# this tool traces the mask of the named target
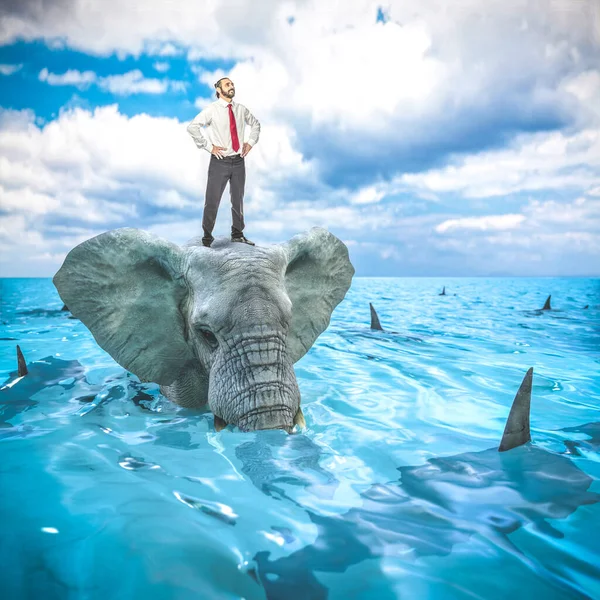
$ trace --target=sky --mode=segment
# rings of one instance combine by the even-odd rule
[[[237,100],[261,122],[260,139],[246,157],[245,235],[260,245],[280,243],[314,226],[325,227],[345,243],[358,276],[600,276],[600,2],[594,0],[407,0],[382,3],[356,0],[228,0],[123,2],[119,0],[3,0],[0,9],[0,277],[52,277],[72,247],[105,231],[134,226],[180,244],[202,233],[202,213],[210,154],[196,147],[185,127],[215,97],[213,83],[225,75],[234,81]],[[229,187],[225,189],[213,235],[229,235],[231,220]]]

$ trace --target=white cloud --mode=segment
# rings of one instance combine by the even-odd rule
[[[153,78],[145,78],[142,72],[138,69],[119,75],[112,75],[104,77],[100,80],[99,85],[102,89],[106,90],[116,95],[128,95],[138,93],[163,94],[168,88],[168,82],[164,80]]]
[[[547,231],[563,231],[568,230],[588,233],[592,235],[600,236],[600,197],[579,197],[570,202],[554,200],[532,200],[524,209],[528,221]]]
[[[578,102],[574,116],[580,127],[573,127],[560,131],[518,134],[505,148],[481,152],[457,159],[451,165],[415,174],[407,174],[399,178],[401,182],[428,192],[457,192],[466,198],[500,197],[516,192],[581,188],[585,191],[599,188],[600,180],[600,70],[587,70],[573,77],[567,77],[560,83],[561,89],[575,97]]]
[[[597,254],[600,250],[600,241],[597,235],[586,232],[577,232],[568,231],[557,233],[540,233],[530,237],[516,236],[513,234],[498,236],[489,236],[488,241],[492,244],[510,246],[514,248],[519,248],[536,249],[539,253],[543,257],[546,244],[553,244],[553,254],[559,254],[566,245],[570,246],[574,249],[582,250],[591,254]],[[573,265],[575,269],[578,266]]]
[[[465,264],[473,274],[481,273],[537,275],[577,275],[588,276],[597,273],[598,260],[600,256],[600,198],[577,197],[570,202],[533,199],[522,207],[522,214],[502,215],[480,218],[449,219],[436,228],[436,232],[443,234],[429,239],[430,249],[434,249],[438,256],[454,256],[455,262]]]
[[[600,121],[600,71],[596,70],[589,70],[578,74],[572,78],[568,78],[564,83],[564,89],[575,96],[579,101],[579,105],[591,113]]]
[[[368,186],[363,188],[362,188],[352,195],[349,200],[350,204],[370,204],[379,202],[383,198],[385,197],[386,193],[384,189],[379,189],[374,186]]]
[[[77,70],[71,69],[62,74],[57,74],[49,72],[47,68],[43,68],[40,72],[38,77],[40,81],[46,82],[50,85],[57,86],[63,86],[65,85],[78,87],[80,89],[85,89],[97,81],[97,76],[95,72],[91,71],[82,72]]]
[[[62,111],[59,118],[40,127],[35,124],[35,115],[30,111],[0,110],[0,208],[19,224],[18,237],[0,243],[13,243],[2,268],[23,263],[27,258],[39,253],[39,244],[44,244],[44,252],[57,255],[55,236],[76,243],[109,228],[128,226],[151,228],[160,222],[168,223],[184,215],[188,233],[183,242],[197,232],[192,229],[193,219],[201,216],[210,154],[196,148],[183,123],[173,118],[158,118],[143,114],[129,118],[119,113],[116,104],[89,111],[79,108]],[[278,198],[269,188],[271,184],[281,185],[282,178],[272,174],[272,168],[283,175],[310,181],[310,165],[304,164],[300,155],[292,150],[283,128],[266,126],[261,135],[264,139],[264,148],[259,144],[247,159],[249,170],[246,192],[246,204],[258,215]],[[61,230],[58,224],[66,220],[72,225]],[[229,211],[221,210],[222,221],[229,219]],[[91,232],[87,237],[80,231]]]
[[[169,70],[170,66],[169,62],[163,61],[158,61],[154,63],[153,64],[153,68],[158,71],[162,73],[163,73]]]
[[[525,220],[525,216],[520,214],[507,214],[503,215],[494,215],[479,217],[467,217],[463,218],[446,220],[435,227],[435,231],[439,233],[444,233],[455,230],[475,230],[479,231],[498,230],[515,229]]]
[[[0,208],[5,211],[26,211],[31,215],[45,214],[51,212],[59,207],[59,202],[56,198],[46,194],[36,192],[27,187],[16,189],[7,189],[0,185]]]
[[[20,245],[27,244],[37,246],[41,246],[43,239],[40,233],[34,230],[26,230],[26,220],[24,215],[0,215],[0,241],[7,241],[12,244],[16,243]],[[8,256],[4,256],[4,260],[10,260]]]
[[[198,206],[198,202],[185,197],[180,193],[173,189],[160,189],[154,196],[152,203],[157,207],[181,209],[187,207],[194,207]]]
[[[246,23],[248,27],[254,26],[252,13],[262,20],[263,10],[251,10],[250,3],[240,3],[232,10],[220,12],[219,2],[204,2],[200,11],[195,2],[182,2],[175,4],[167,0],[148,0],[141,11],[138,5],[117,0],[105,0],[100,11],[96,4],[81,0],[60,0],[56,2],[40,4],[32,0],[21,0],[14,8],[13,12],[3,15],[0,33],[0,44],[9,44],[19,39],[32,40],[42,37],[59,47],[66,46],[82,51],[106,56],[116,51],[122,57],[128,54],[137,56],[146,51],[158,56],[174,56],[182,52],[180,46],[205,48],[211,51],[226,43],[221,34],[222,28],[239,16],[243,18],[246,12]],[[259,20],[255,24],[260,26],[265,24]]]
[[[18,38],[31,39],[42,37],[49,39],[64,38],[66,44],[79,49],[108,54],[116,49],[138,55],[143,49],[157,55],[170,56],[180,53],[182,45],[212,54],[216,48],[226,56],[239,56],[240,46],[257,45],[270,37],[299,28],[313,29],[313,37],[325,30],[355,26],[366,18],[374,22],[378,6],[364,0],[350,0],[342,5],[324,8],[317,0],[290,2],[265,1],[257,5],[249,0],[236,2],[234,7],[226,2],[206,1],[201,12],[193,2],[173,3],[167,0],[148,0],[141,11],[136,5],[115,0],[105,0],[102,12],[94,5],[82,0],[62,1],[40,5],[29,0],[22,0],[12,13],[7,12],[2,25],[0,41],[10,43]],[[546,4],[520,0],[507,3],[499,0],[464,0],[455,6],[437,1],[393,0],[386,4],[386,13],[391,22],[403,24],[417,20],[428,22],[434,31],[447,33],[444,43],[448,50],[460,50],[466,38],[474,38],[485,48],[491,37],[503,37],[509,28],[516,37],[534,33],[539,21],[559,34],[543,47],[544,55],[549,58],[569,51],[568,42],[582,38],[598,43],[600,34],[595,26],[599,13],[597,2],[586,0],[575,3],[568,0],[554,0],[551,11],[542,11]],[[497,28],[497,33],[490,32],[490,28],[499,22],[507,23],[505,28]],[[288,17],[295,17],[294,26],[289,26]],[[559,44],[567,41],[566,50]]]
[[[179,244],[200,233],[209,154],[196,148],[185,130],[187,122],[141,114],[126,118],[114,105],[89,111],[78,108],[63,111],[56,120],[37,127],[32,111],[0,111],[0,206],[5,213],[0,238],[3,259],[0,270],[4,276],[23,274],[50,276],[60,265],[61,259],[73,246],[110,228],[132,226],[152,231]],[[410,199],[411,187],[400,181],[382,182],[353,191],[340,186],[333,188],[323,184],[313,161],[307,161],[295,148],[293,131],[286,125],[264,124],[259,143],[248,156],[245,207],[248,237],[260,243],[279,242],[315,225],[324,226],[340,237],[358,240],[351,252],[362,273],[381,268],[385,274],[435,272],[461,274],[511,273],[544,274],[568,273],[569,257],[573,265],[573,274],[589,274],[598,257],[600,230],[600,197],[581,193],[567,202],[561,196],[550,199],[531,198],[517,211],[483,217],[444,215],[445,198],[433,204],[428,200]],[[225,190],[214,235],[228,234],[230,225],[229,192]],[[412,214],[417,207],[426,206],[427,214]],[[539,261],[534,257],[551,255],[554,261]],[[401,191],[399,199],[389,199]]]
[[[79,108],[63,111],[57,119],[38,128],[32,112],[0,111],[0,186],[0,206],[19,227],[1,244],[12,244],[1,267],[4,275],[15,274],[16,265],[29,264],[36,274],[50,273],[61,265],[52,259],[64,255],[72,246],[107,229],[126,226],[133,226],[154,231],[180,244],[200,232],[209,154],[197,149],[185,129],[186,124],[170,118],[157,118],[142,114],[129,118],[119,113],[114,104],[90,112]],[[340,204],[348,195],[346,190],[329,189],[319,183],[312,168],[290,144],[289,132],[283,126],[271,127],[266,125],[261,134],[261,141],[247,159],[248,171],[245,201],[249,232],[265,241],[281,241],[302,230],[318,225],[337,231],[373,231],[386,220],[384,207],[373,205],[351,207]],[[321,192],[319,203],[285,191],[289,178]],[[222,200],[215,236],[229,231],[230,216],[227,191]]]
[[[377,226],[379,222],[379,215],[371,213],[365,213],[348,206],[321,206],[305,203],[296,203],[292,205],[280,205],[270,221],[263,221],[266,229],[274,231],[278,229],[288,231],[292,229],[299,231],[305,230],[315,226],[319,226],[334,230],[365,231]],[[257,223],[258,229],[262,227],[261,223]]]
[[[539,81],[539,94],[553,93],[565,67],[584,66],[581,49],[600,37],[594,23],[599,11],[594,0],[554,0],[552,11],[544,10],[541,4],[527,0],[468,0],[450,6],[435,0],[393,0],[385,6],[389,21],[376,23],[377,5],[365,0],[353,0],[324,9],[318,0],[288,2],[239,0],[234,7],[227,2],[207,1],[200,12],[192,1],[174,4],[165,0],[148,0],[141,12],[134,4],[105,0],[102,12],[85,0],[63,0],[52,6],[33,7],[32,0],[23,0],[24,8],[6,16],[0,31],[0,41],[7,43],[22,38],[64,39],[66,44],[77,49],[107,55],[115,51],[136,55],[146,51],[158,56],[172,56],[187,50],[189,60],[218,58],[240,60],[234,68],[251,106],[312,118],[313,124],[329,123],[337,135],[374,128],[378,134],[402,132],[398,137],[409,142],[441,114],[450,120],[466,109],[480,108],[491,95],[512,90],[531,81]],[[330,110],[332,99],[340,99],[334,111]],[[436,126],[426,133],[440,135]]]
[[[554,132],[550,133],[522,134],[508,148],[471,155],[459,160],[457,164],[416,174],[403,175],[399,181],[416,188],[434,192],[457,192],[466,198],[504,196],[515,192],[569,188],[592,188],[600,184],[600,128],[588,128],[575,133]]]
[[[182,91],[186,88],[184,82],[165,79],[146,78],[140,70],[136,69],[125,73],[101,77],[92,71],[83,72],[71,69],[62,74],[50,73],[46,67],[40,71],[39,76],[40,81],[44,81],[51,85],[60,86],[74,86],[82,90],[93,84],[97,84],[102,89],[110,92],[115,95],[123,96],[142,93],[151,94],[163,94],[169,89],[175,91]]]
[[[197,97],[194,102],[194,106],[199,109],[199,111],[203,110],[203,109],[215,100],[216,98]]]
[[[107,0],[100,12],[83,0],[36,4],[23,0],[24,8],[2,19],[0,40],[45,38],[51,42],[98,54],[173,56],[187,53],[188,59],[233,59],[230,71],[196,69],[199,81],[210,85],[223,74],[235,80],[239,101],[249,107],[262,123],[261,141],[248,157],[246,207],[252,229],[268,239],[285,236],[292,230],[320,223],[355,239],[376,233],[378,246],[356,246],[399,265],[425,265],[421,261],[450,261],[453,253],[475,269],[507,257],[494,257],[495,240],[521,240],[523,228],[537,232],[529,243],[543,254],[536,240],[550,240],[568,256],[572,256],[560,237],[593,235],[597,218],[590,202],[600,186],[599,72],[597,68],[600,8],[596,2],[554,0],[551,11],[538,1],[465,0],[459,4],[392,0],[385,8],[388,23],[375,23],[377,6],[364,0],[324,5],[314,0],[295,2],[236,2],[234,6],[210,0],[199,13],[196,4],[149,0],[141,12],[131,4]],[[127,119],[113,106],[93,111],[69,110],[41,129],[27,113],[11,113],[10,122],[0,114],[0,180],[4,190],[27,190],[44,207],[43,196],[60,202],[58,207],[26,217],[25,225],[46,232],[53,223],[45,217],[70,211],[88,215],[73,227],[95,228],[104,213],[104,227],[135,221],[140,226],[185,232],[188,226],[198,227],[209,155],[194,148],[182,122],[140,115]],[[183,82],[144,78],[139,70],[90,81],[116,94],[151,93],[182,89]],[[447,195],[461,204],[460,217],[444,213]],[[506,195],[529,194],[531,198],[504,207]],[[71,72],[72,85],[86,86],[85,73]],[[488,217],[473,217],[470,211],[489,212],[480,198],[492,198]],[[63,84],[67,76],[45,72],[45,80]],[[220,225],[228,224],[227,195],[223,198]],[[214,100],[212,96],[194,101],[198,111]],[[536,129],[555,129],[561,121],[570,126],[557,131],[535,133]],[[161,222],[147,215],[159,209]],[[8,195],[11,212],[20,210]],[[465,261],[465,251],[477,253]],[[559,193],[541,198],[550,189]]]
[[[173,221],[157,223],[145,228],[149,232],[181,245],[197,235],[202,233],[202,221],[200,217],[195,219],[177,220]]]
[[[183,53],[181,49],[176,47],[174,44],[170,43],[157,42],[152,40],[147,40],[145,46],[145,50],[148,54],[163,57],[172,57],[177,56]]]
[[[441,9],[439,2],[393,1],[386,6],[387,23],[376,22],[377,6],[367,1],[355,0],[324,10],[316,0],[288,3],[239,1],[234,8],[217,1],[204,4],[201,16],[191,2],[174,5],[162,0],[149,0],[143,12],[115,0],[107,0],[101,14],[82,0],[64,0],[51,11],[19,11],[4,22],[3,36],[62,38],[73,47],[106,54],[115,51],[137,55],[144,50],[156,56],[172,56],[188,51],[188,58],[222,58],[239,60],[228,72],[197,69],[200,82],[210,85],[221,76],[229,74],[236,83],[239,99],[265,122],[288,125],[291,145],[309,152],[317,167],[332,156],[345,155],[358,166],[369,162],[367,177],[377,174],[376,157],[398,155],[398,170],[415,156],[428,157],[460,150],[463,138],[476,137],[478,127],[498,130],[505,126],[492,124],[504,110],[516,129],[531,127],[518,113],[534,115],[573,101],[573,115],[579,105],[593,106],[597,98],[597,74],[584,60],[586,49],[599,35],[592,22],[598,12],[591,0],[574,4],[568,0],[555,0],[552,11],[542,11],[529,1],[471,0]],[[535,166],[537,148],[533,147],[514,169],[511,162],[499,170],[503,177],[494,177],[493,153],[489,165],[465,165],[462,170],[430,173],[428,179],[405,179],[419,193],[456,190],[468,196],[505,194],[518,189],[540,189],[547,183]],[[183,90],[184,83],[144,78],[139,70],[98,79],[97,84],[115,94],[150,93]],[[566,186],[591,176],[582,171],[557,176],[558,183]],[[535,145],[537,140],[526,133],[516,146]],[[194,101],[199,111],[215,98],[211,96]],[[353,200],[361,202],[367,197],[364,192]],[[494,98],[502,98],[503,106],[495,106]],[[395,169],[391,159],[383,169]],[[598,149],[590,141],[590,155]],[[542,169],[554,168],[551,160]]]
[[[290,110],[300,113],[309,112],[312,122],[317,126],[333,120],[340,129],[364,128],[368,124],[385,128],[401,105],[401,121],[411,119],[424,111],[431,100],[438,97],[448,74],[441,61],[428,52],[432,42],[431,34],[423,23],[415,22],[401,26],[392,22],[384,24],[357,24],[350,28],[324,32],[303,48],[302,56],[291,57],[291,52],[296,51],[301,41],[306,43],[308,23],[300,22],[289,34],[291,42],[285,55],[286,65],[294,67],[302,81],[295,81],[288,77],[288,86],[283,91],[285,95],[293,84],[295,93],[289,96]],[[331,111],[332,97],[345,100],[335,104],[335,113]],[[267,79],[273,75],[265,71],[264,75]]]
[[[0,74],[4,75],[6,76],[11,75],[19,71],[23,66],[23,64],[0,64]]]

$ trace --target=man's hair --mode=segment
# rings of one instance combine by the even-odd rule
[[[230,78],[228,77],[223,77],[217,81],[214,85],[215,89],[217,89],[217,91],[215,93],[216,97],[219,98],[219,90],[223,91],[222,90],[221,82],[226,79],[230,80]]]

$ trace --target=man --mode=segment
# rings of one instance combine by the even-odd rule
[[[232,211],[231,241],[255,245],[243,235],[244,224],[243,201],[245,182],[245,157],[258,140],[260,132],[260,123],[243,104],[232,101],[236,91],[233,82],[225,76],[215,83],[217,101],[210,104],[196,116],[187,128],[198,148],[205,149],[211,154],[202,223],[204,234],[202,240],[203,245],[209,247],[214,239],[212,235],[219,205],[226,185],[229,180]],[[248,142],[242,144],[244,138],[245,124],[249,124],[251,128]],[[202,127],[208,127],[212,139],[217,145],[213,145],[202,131]]]

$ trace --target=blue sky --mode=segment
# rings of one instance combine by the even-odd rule
[[[352,1],[346,3],[218,1],[204,4],[151,0],[141,3],[30,0],[7,3],[0,21],[0,276],[53,276],[71,247],[106,230],[137,226],[180,244],[200,233],[209,154],[196,148],[186,131],[187,123],[214,98],[213,82],[227,74],[236,84],[236,98],[261,121],[261,138],[246,159],[245,234],[260,244],[279,243],[314,225],[326,227],[346,243],[358,276],[600,275],[600,6],[592,0],[576,2],[556,0],[548,11],[545,2],[468,0],[452,3],[406,1],[385,3]],[[230,226],[229,189],[225,189],[214,234],[227,235]]]

